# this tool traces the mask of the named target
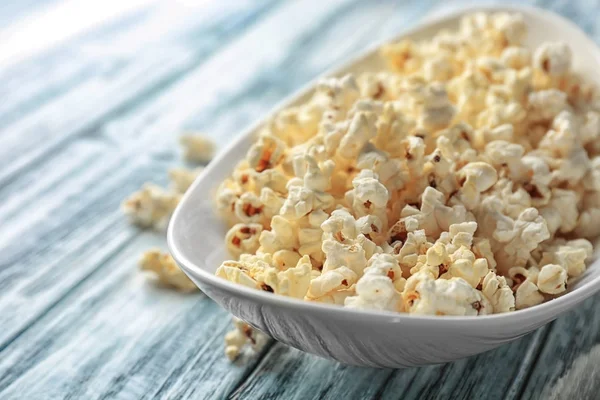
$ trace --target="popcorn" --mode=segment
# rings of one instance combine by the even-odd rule
[[[444,279],[434,279],[432,276],[425,273],[418,273],[413,275],[407,280],[405,289],[402,293],[403,304],[406,311],[411,314],[432,315],[455,315],[472,316],[489,314],[492,313],[492,306],[485,296],[479,291],[471,287],[467,282],[460,278]]]
[[[338,153],[343,157],[347,159],[353,159],[357,157],[360,152],[370,139],[374,138],[377,134],[374,115],[363,112],[357,112],[354,116],[345,135],[341,139],[339,146]]]
[[[267,286],[262,288],[264,290],[271,291],[277,294],[303,299],[309,288],[312,266],[309,256],[305,255],[298,262],[295,267],[288,268],[282,271],[278,271],[273,268],[268,268],[265,273],[264,282]]]
[[[229,230],[226,235],[226,242],[228,251],[234,256],[237,257],[242,254],[246,253],[250,254],[255,252],[259,247],[259,237],[263,229],[262,224],[252,223],[248,224],[238,223]]]
[[[380,310],[395,311],[399,311],[400,303],[400,294],[396,288],[403,288],[405,279],[401,277],[401,272],[394,257],[387,255],[381,255],[371,259],[363,275],[358,281],[356,285],[356,296],[351,296],[346,298],[344,304],[347,308]],[[398,282],[394,284],[394,279]]]
[[[223,262],[215,274],[223,278],[252,288],[305,300],[354,308],[432,315],[480,315],[508,312],[534,306],[565,292],[570,281],[584,272],[594,249],[588,240],[600,235],[600,96],[593,85],[571,71],[572,53],[565,43],[545,43],[533,53],[524,46],[527,30],[521,14],[481,12],[462,17],[459,31],[445,31],[424,42],[405,40],[382,47],[381,56],[390,66],[380,71],[322,79],[308,101],[280,112],[261,129],[256,142],[217,191],[217,208],[230,227],[225,239],[233,260]]]
[[[534,123],[551,121],[562,111],[571,109],[567,102],[567,97],[565,93],[555,89],[550,89],[530,93],[528,100],[529,110],[528,119]]]
[[[186,161],[196,163],[204,164],[209,162],[213,157],[215,150],[215,145],[212,140],[200,135],[187,134],[180,137],[180,144],[183,149],[183,156]]]
[[[480,203],[480,193],[481,193],[487,190],[495,184],[498,176],[496,170],[489,164],[482,162],[472,162],[463,167],[458,173],[458,178],[465,181],[459,191],[459,198],[464,205],[469,209],[473,209]]]
[[[565,42],[546,42],[537,48],[534,55],[534,61],[533,63],[536,68],[553,77],[563,76],[569,72],[572,64],[572,53],[570,48]]]
[[[423,68],[423,72],[425,80],[429,82],[438,81],[445,81],[449,79],[453,76],[453,66],[452,64],[446,55],[440,55],[424,62]]]
[[[527,67],[530,63],[531,59],[531,54],[530,50],[526,48],[520,47],[511,46],[504,49],[501,55],[501,59],[504,64],[508,67],[517,70]]]
[[[512,311],[515,309],[515,298],[512,291],[508,285],[505,277],[496,275],[494,271],[489,271],[485,277],[482,284],[482,292],[490,302],[495,313],[502,313]]]
[[[378,181],[378,176],[370,170],[362,170],[352,182],[353,190],[346,192],[346,201],[351,205],[352,209],[357,216],[374,215],[379,216],[382,220],[386,220],[384,210],[387,204],[389,197],[389,193],[386,187]]]
[[[500,32],[509,45],[518,45],[523,42],[527,34],[527,28],[522,15],[518,14],[499,13],[494,16],[493,22],[494,28]]]
[[[181,193],[185,193],[194,181],[198,175],[202,172],[203,168],[204,167],[200,167],[193,170],[191,170],[184,168],[173,168],[168,171],[171,183],[171,187],[174,192]]]
[[[593,251],[593,247],[591,243],[585,239],[578,239],[569,241],[559,240],[547,244],[542,248],[543,252],[539,264],[544,266],[546,265],[557,264],[566,271],[565,273],[570,277],[576,277],[581,275],[584,271],[586,267],[586,262],[591,258]]]
[[[358,276],[354,271],[344,266],[324,272],[317,277],[311,280],[306,298],[309,300],[320,301],[327,296],[332,296],[333,292],[345,291],[357,282]]]
[[[166,229],[171,216],[181,198],[180,194],[166,191],[160,187],[150,183],[145,183],[141,190],[131,195],[122,203],[121,208],[124,214],[135,224],[143,228],[153,228],[157,230],[162,230]]]
[[[178,266],[172,257],[167,253],[163,253],[157,249],[152,249],[143,253],[142,257],[139,261],[139,267],[144,271],[150,271],[155,275],[159,282],[183,292],[188,292],[197,290],[197,286],[188,278]]]
[[[286,146],[281,140],[274,136],[268,135],[261,135],[257,143],[250,148],[247,154],[247,159],[249,166],[259,173],[269,169],[273,168],[279,164],[283,158]]]
[[[424,95],[423,113],[421,118],[419,120],[419,124],[426,129],[439,129],[449,125],[457,111],[449,100],[446,90],[442,84],[438,83],[433,83],[426,88]]]
[[[520,284],[516,290],[515,295],[515,301],[516,309],[519,310],[530,307],[540,304],[544,301],[544,296],[540,292],[536,284],[529,280],[526,280]]]
[[[548,294],[558,294],[566,290],[567,276],[567,271],[562,266],[555,264],[547,264],[542,267],[538,275],[537,283],[539,291]]]
[[[251,327],[240,319],[233,317],[234,329],[230,331],[226,334],[224,339],[225,345],[225,353],[229,360],[233,361],[239,357],[244,348],[249,345],[256,354],[261,351],[269,341],[269,337],[258,330]]]

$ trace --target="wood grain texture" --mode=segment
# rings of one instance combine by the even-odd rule
[[[117,209],[122,198],[148,180],[165,184],[165,168],[177,163],[176,132],[186,129],[206,129],[221,146],[283,98],[326,69],[372,43],[408,27],[437,5],[436,1],[416,2],[339,0],[331,1],[206,2],[192,12],[176,11],[161,19],[172,3],[165,2],[101,26],[0,71],[0,297],[0,399],[155,398],[373,398],[592,398],[598,393],[600,324],[597,297],[586,302],[584,307],[525,338],[483,355],[441,366],[394,371],[345,367],[275,343],[262,353],[232,365],[223,355],[223,334],[231,326],[227,315],[202,294],[180,295],[155,286],[134,267],[139,253],[151,245],[165,246],[161,235],[129,228]],[[600,39],[595,2],[545,0],[537,2],[574,20],[596,40]],[[0,11],[1,23],[28,16],[32,7],[61,0],[14,2]]]

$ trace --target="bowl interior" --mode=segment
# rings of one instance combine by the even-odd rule
[[[261,121],[245,132],[213,161],[187,192],[173,216],[169,229],[169,245],[173,254],[187,273],[204,282],[218,279],[213,275],[221,262],[229,258],[224,243],[224,238],[227,228],[214,211],[213,198],[217,187],[232,171],[237,162],[244,157],[263,121]],[[526,45],[533,49],[544,41],[566,41],[571,47],[574,54],[574,69],[600,85],[600,50],[589,38],[572,23],[552,13],[538,9],[522,7],[477,7],[482,10],[517,12],[523,14],[529,29]],[[474,9],[464,10],[426,22],[420,26],[399,35],[393,39],[410,38],[418,40],[428,38],[440,30],[457,28],[460,17]],[[380,69],[383,63],[376,50],[371,50],[344,66],[326,75],[337,76],[350,72],[361,72]],[[586,287],[587,296],[596,290],[590,287],[593,280],[600,279],[600,263],[596,262],[588,268],[585,274],[569,287],[569,291],[576,291],[580,288]],[[279,105],[274,111],[303,102],[311,95],[314,82]]]

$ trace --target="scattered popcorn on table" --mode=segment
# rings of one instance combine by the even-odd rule
[[[571,70],[573,55],[567,43],[545,43],[533,52],[523,46],[528,31],[520,14],[500,13],[477,13],[464,17],[457,32],[442,32],[429,41],[417,42],[407,39],[384,46],[380,52],[390,69],[322,80],[306,103],[281,112],[261,130],[256,141],[230,177],[218,189],[216,206],[230,228],[225,241],[233,259],[220,265],[216,275],[258,290],[351,308],[434,315],[481,315],[509,312],[537,305],[565,293],[572,280],[583,274],[594,250],[589,240],[600,235],[600,98],[596,89]],[[233,359],[247,340],[239,329],[228,336],[226,353]]]
[[[197,286],[192,282],[178,266],[169,253],[163,253],[157,249],[153,249],[145,252],[139,262],[140,268],[144,271],[149,271],[155,274],[159,282],[183,292],[188,292],[197,290]]]
[[[181,197],[180,193],[173,193],[151,183],[145,183],[141,190],[128,197],[122,204],[122,210],[134,224],[138,225],[143,228],[153,228],[160,231],[166,229],[171,216],[177,205]]]
[[[251,327],[240,319],[233,317],[234,329],[228,332],[225,336],[225,353],[229,360],[233,361],[239,357],[244,349],[244,348],[248,346],[256,353],[260,352],[269,341],[269,336]]]
[[[203,167],[199,167],[192,170],[185,168],[172,168],[168,170],[169,178],[171,183],[170,187],[174,192],[179,193],[185,193],[204,168]]]
[[[214,142],[208,138],[198,134],[196,135],[188,134],[180,136],[180,143],[183,149],[183,156],[186,161],[193,163],[197,163],[204,164],[209,162],[213,157],[216,148]]]
[[[120,207],[131,222],[142,228],[152,228],[158,231],[165,230],[174,211],[182,196],[187,190],[204,167],[192,169],[181,167],[171,168],[168,173],[171,184],[168,190],[157,185],[150,183],[144,184],[141,190],[134,193],[124,200]],[[185,292],[197,290],[197,286],[183,273],[169,254],[152,249],[143,253],[138,265],[143,270],[153,272],[159,281],[172,288]],[[199,136],[183,136],[181,142],[185,149],[185,156],[190,161],[205,163],[209,161],[214,151],[214,144],[207,139]],[[247,235],[241,230],[239,240],[244,250],[252,249],[252,235]],[[262,225],[247,228],[262,230]],[[258,243],[257,237],[254,242]]]

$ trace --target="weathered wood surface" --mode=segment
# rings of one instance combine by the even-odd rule
[[[424,14],[449,5],[430,1],[399,2],[391,0],[224,1],[182,2],[139,0],[128,2],[105,2],[117,11],[104,13],[68,0],[29,0],[5,4],[0,9],[0,60],[0,286],[0,399],[120,398],[283,398],[287,399],[356,398],[597,398],[600,391],[600,316],[597,297],[553,323],[516,342],[479,356],[445,365],[394,371],[346,367],[272,342],[262,353],[232,364],[223,356],[223,335],[230,326],[228,315],[202,294],[182,295],[155,286],[136,270],[138,253],[151,246],[165,246],[163,236],[129,227],[117,209],[122,198],[148,180],[165,184],[167,167],[178,163],[176,135],[187,128],[208,131],[221,145],[283,98],[312,78],[357,51],[416,23]],[[600,13],[597,2],[541,1],[537,2],[574,20],[598,41],[600,32],[595,23]],[[38,41],[28,39],[36,24],[45,27],[68,23],[63,16],[79,9],[78,30],[52,33]],[[17,29],[31,48],[15,46]]]

